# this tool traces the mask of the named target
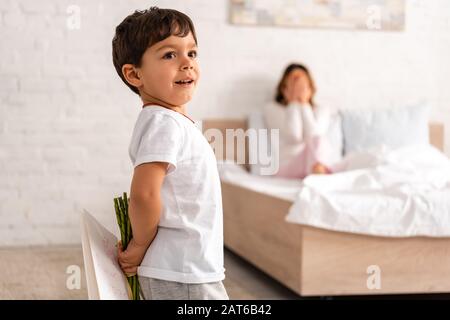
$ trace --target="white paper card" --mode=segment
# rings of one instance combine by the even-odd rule
[[[81,216],[82,242],[83,254],[89,300],[129,300],[129,296],[128,283],[117,261],[117,250],[116,245],[118,241],[117,237],[103,226],[85,209]]]

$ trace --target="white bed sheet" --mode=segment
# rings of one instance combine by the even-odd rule
[[[245,170],[242,166],[230,161],[218,161],[218,168],[221,180],[225,182],[239,186],[285,200],[294,202],[301,188],[302,183],[301,180],[296,180],[280,178],[269,176],[261,176],[253,174]]]
[[[415,146],[394,150],[384,148],[374,149],[364,153],[353,154],[345,158],[347,171],[331,175],[310,175],[302,181],[254,175],[246,171],[243,167],[231,162],[219,162],[218,166],[221,180],[238,186],[293,202],[286,216],[286,221],[336,231],[378,236],[397,237],[427,236],[432,237],[450,237],[450,159],[432,146]]]
[[[311,175],[303,180],[303,185],[286,219],[287,221],[332,230],[380,236],[395,237],[427,236],[432,237],[450,237],[450,159],[430,145],[419,145],[394,149],[382,147],[350,155],[344,159],[346,171],[330,175]]]

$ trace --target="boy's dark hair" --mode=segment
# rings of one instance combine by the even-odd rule
[[[197,45],[197,40],[193,23],[191,19],[186,15],[178,11],[171,9],[161,9],[157,7],[151,7],[150,9],[142,10],[137,10],[132,14],[126,17],[116,28],[114,37],[112,41],[112,51],[113,63],[117,72],[126,85],[134,92],[139,94],[138,89],[127,82],[122,72],[122,68],[124,64],[132,64],[138,67],[140,66],[142,57],[147,48],[173,35],[181,37],[187,36],[191,32]]]

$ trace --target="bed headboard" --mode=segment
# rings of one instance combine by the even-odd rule
[[[247,120],[235,119],[206,119],[202,121],[202,129],[203,135],[209,129],[217,129],[221,132],[223,137],[226,137],[226,129],[240,129],[247,130]],[[238,154],[237,149],[237,145],[235,142],[234,152],[231,154],[234,156],[230,156],[230,152],[226,152],[227,148],[227,143],[226,139],[223,139],[223,143],[218,143],[214,144],[215,148],[216,146],[215,153],[217,160],[223,160],[228,159],[236,161]],[[245,150],[244,154],[245,158],[245,168],[249,171],[248,150],[248,140],[246,137],[245,142]],[[207,136],[206,137],[210,145],[213,141],[213,139]]]
[[[226,139],[226,129],[240,129],[247,130],[247,119],[206,119],[202,121],[202,131],[204,134],[207,129],[217,129],[221,131],[224,138],[222,143],[215,143],[216,150],[215,151],[217,160],[221,160],[229,159],[236,161],[238,154],[235,142],[235,152],[226,152],[227,148]],[[442,151],[444,147],[444,126],[442,123],[432,122],[429,125],[429,135],[430,143],[437,148]],[[245,139],[245,166],[248,170],[248,139]],[[208,142],[212,143],[214,139],[210,139],[207,135]],[[230,153],[233,157],[227,157]],[[220,155],[224,156],[222,159]]]

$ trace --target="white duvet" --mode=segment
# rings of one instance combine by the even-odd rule
[[[442,237],[450,235],[450,160],[436,148],[428,145],[416,145],[393,150],[382,147],[367,152],[348,155],[344,160],[345,171],[331,175],[312,175],[303,180],[303,184],[286,218],[290,222],[339,231],[373,235],[397,237],[420,236]]]

